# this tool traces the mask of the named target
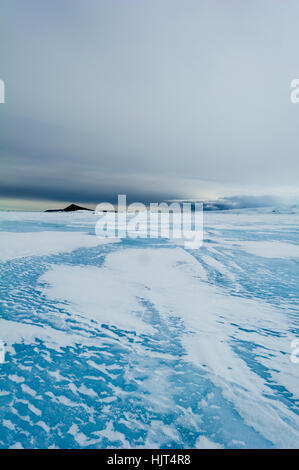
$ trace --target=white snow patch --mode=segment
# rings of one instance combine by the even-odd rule
[[[82,247],[94,247],[96,246],[119,241],[118,239],[100,239],[93,235],[89,235],[84,233],[78,232],[40,231],[42,232],[24,232],[20,233],[4,232],[0,232],[0,261],[6,261],[23,257],[40,256],[44,256],[62,253],[66,252],[70,252]]]
[[[249,253],[258,256],[268,258],[299,258],[299,245],[278,241],[244,241],[240,242],[238,241],[238,245],[244,250]]]
[[[196,441],[195,448],[200,449],[222,449],[225,448],[221,445],[212,441],[208,438],[205,436],[200,436]]]

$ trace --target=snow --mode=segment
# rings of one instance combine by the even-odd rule
[[[199,449],[223,449],[223,446],[212,441],[210,439],[205,436],[201,436],[197,439],[196,444],[196,448]]]
[[[95,236],[77,232],[42,231],[40,232],[28,232],[22,233],[0,232],[0,261],[5,261],[12,260],[17,258],[35,256],[46,256],[66,252],[70,252],[82,247],[93,247],[119,241],[116,239],[100,239]]]
[[[295,244],[276,241],[260,241],[256,242],[248,241],[247,242],[237,243],[241,248],[251,254],[258,256],[269,258],[299,258],[299,245],[295,245]]]
[[[108,269],[101,269],[94,267],[55,266],[40,278],[40,282],[50,285],[44,291],[49,299],[56,300],[67,300],[69,305],[66,307],[72,314],[87,317],[98,321],[102,324],[110,323],[116,325],[120,328],[125,329],[137,330],[139,332],[151,331],[151,327],[148,326],[138,318],[138,314],[142,317],[142,309],[133,293],[133,289],[127,284],[125,279],[120,278],[117,274]]]

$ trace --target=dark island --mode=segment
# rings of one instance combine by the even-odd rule
[[[81,210],[88,211],[94,211],[91,209],[79,206],[75,204],[72,204],[63,209],[51,209],[44,211],[47,212],[72,212]]]

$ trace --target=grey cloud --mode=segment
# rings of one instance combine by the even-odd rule
[[[3,29],[1,33],[1,78],[6,82],[6,104],[0,106],[0,192],[2,196],[57,200],[62,197],[80,202],[97,202],[106,195],[112,198],[115,193],[125,192],[138,200],[151,199],[207,196],[211,193],[225,197],[229,191],[269,193],[276,187],[291,193],[296,192],[299,169],[299,108],[289,102],[289,84],[299,73],[295,50],[299,37],[297,22],[299,6],[297,1],[280,2],[249,0],[203,0],[199,2],[186,2],[182,0],[125,0],[56,0],[49,2],[34,0],[2,0]]]

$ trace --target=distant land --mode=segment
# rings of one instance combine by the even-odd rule
[[[90,211],[94,211],[91,209],[76,205],[77,204],[72,204],[62,209],[49,209],[44,211],[47,212],[72,212],[81,210]]]

